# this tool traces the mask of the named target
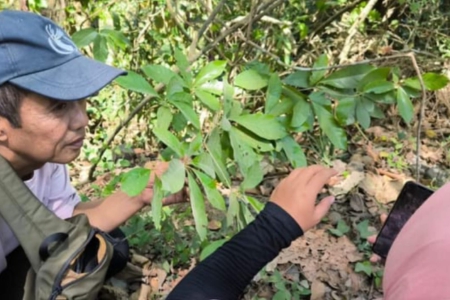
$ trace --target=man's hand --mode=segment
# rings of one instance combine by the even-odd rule
[[[381,262],[382,258],[376,254],[372,254],[370,258],[370,261],[373,263]],[[373,245],[375,243],[377,236],[378,235],[373,235],[367,238],[367,239],[369,243]],[[381,223],[383,226],[386,221],[387,217],[387,214],[382,214],[380,217]]]
[[[277,204],[292,216],[304,231],[306,231],[318,224],[322,218],[326,215],[331,205],[334,201],[334,197],[330,196],[325,198],[317,205],[315,204],[318,194],[329,181],[331,177],[337,174],[335,170],[321,166],[314,165],[304,168],[300,168],[295,170],[287,177],[281,181],[272,194],[271,201]]]
[[[145,167],[150,169],[151,173],[149,181],[147,186],[141,194],[141,198],[145,205],[150,204],[153,198],[153,189],[155,178],[155,176],[161,177],[167,170],[169,166],[169,162],[154,161],[146,163]],[[185,202],[187,201],[186,193],[184,187],[180,192],[171,195],[163,199],[163,205],[168,205]]]

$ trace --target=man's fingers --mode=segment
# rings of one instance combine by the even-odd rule
[[[381,257],[375,254],[372,254],[370,258],[370,262],[375,263],[379,262],[380,260],[381,262]]]
[[[300,180],[306,184],[304,185],[308,185],[308,183],[313,176],[318,172],[324,169],[325,169],[325,167],[318,165],[312,165],[306,168],[298,169],[292,172],[292,176],[295,181]]]
[[[337,172],[333,169],[327,168],[323,168],[314,174],[313,173],[312,177],[306,185],[306,186],[311,192],[315,194],[319,193],[332,176],[335,176]]]
[[[182,190],[163,199],[163,205],[168,205],[181,203],[189,201],[187,199],[186,189],[182,189]]]
[[[380,215],[380,220],[383,225],[386,221],[388,216],[386,215],[388,214],[384,214],[384,213]]]
[[[375,235],[371,235],[373,236],[369,236],[367,239],[368,242],[372,244],[374,244],[376,240],[377,236]]]
[[[314,216],[317,221],[319,221],[324,217],[325,217],[334,201],[335,200],[334,196],[328,196],[320,201],[318,205],[316,205],[314,212]]]

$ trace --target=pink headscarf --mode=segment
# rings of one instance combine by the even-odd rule
[[[408,221],[397,237],[387,257],[383,286],[385,300],[439,300],[450,299],[450,182],[434,193],[415,213]]]

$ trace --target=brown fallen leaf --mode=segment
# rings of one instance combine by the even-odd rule
[[[359,261],[363,259],[363,255],[358,250],[356,246],[345,236],[337,238],[330,235],[324,229],[308,230],[304,236],[294,241],[291,246],[285,249],[270,263],[266,267],[267,272],[272,272],[278,265],[289,264],[297,264],[301,266],[301,272],[308,281],[313,283],[317,281],[326,283],[333,288],[338,289],[347,289],[345,285],[350,278],[352,287],[359,285],[360,282],[364,282],[365,277],[361,274],[353,272],[353,262]],[[360,291],[370,288],[365,282]]]
[[[325,298],[326,288],[325,284],[317,280],[313,282],[311,286],[311,300],[321,300]]]
[[[405,177],[401,180],[393,180],[389,177],[384,175],[383,176],[371,173],[367,173],[364,179],[359,186],[369,195],[373,197],[380,203],[385,204],[396,200],[399,194],[405,183],[408,179]]]

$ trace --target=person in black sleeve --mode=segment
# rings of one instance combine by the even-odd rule
[[[305,168],[300,168],[295,170],[277,186],[265,207],[253,222],[192,270],[174,289],[168,296],[166,300],[186,300],[190,299],[201,300],[230,300],[239,299],[245,288],[256,274],[268,263],[274,259],[282,249],[286,248],[306,231],[318,224],[327,213],[334,200],[331,196],[325,198],[316,205],[316,200],[319,193],[332,176],[336,175],[336,170],[315,165]]]

